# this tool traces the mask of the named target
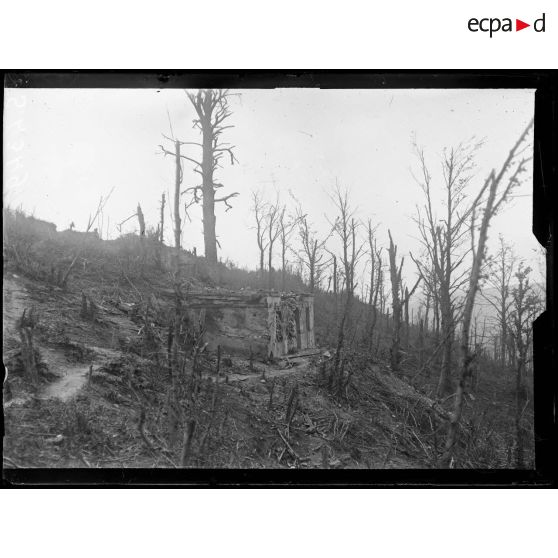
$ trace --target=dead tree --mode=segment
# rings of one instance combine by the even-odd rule
[[[174,151],[167,149],[163,145],[159,145],[161,152],[164,156],[170,156],[174,158],[175,168],[175,184],[171,217],[173,221],[175,253],[175,272],[176,270],[180,256],[182,228],[182,220],[180,211],[181,203],[181,196],[191,190],[191,187],[181,192],[181,187],[183,180],[183,160],[191,161],[191,158],[181,153],[181,146],[190,144],[192,142],[184,142],[174,138],[169,138],[163,134],[164,138],[173,143]],[[194,198],[185,203],[184,209],[186,213],[188,208],[199,201],[194,194]],[[161,221],[164,225],[163,217]],[[161,211],[163,211],[163,202]]]
[[[418,265],[412,254],[409,254],[417,266],[417,270],[422,278],[422,294],[423,302],[419,310],[420,313],[419,318],[419,356],[420,366],[422,369],[424,358],[424,352],[426,348],[426,341],[430,336],[431,331],[434,336],[434,346],[439,345],[439,316],[436,292],[436,279],[435,275],[432,271]],[[433,316],[430,320],[430,313],[432,309]],[[424,316],[422,316],[422,310],[424,307]]]
[[[402,311],[403,306],[408,308],[408,302],[411,296],[413,295],[421,280],[420,276],[411,291],[404,287],[402,281],[402,271],[405,257],[402,258],[398,266],[397,261],[397,247],[393,241],[390,230],[388,230],[389,240],[390,241],[388,253],[389,253],[390,271],[392,298],[392,309],[393,321],[391,350],[391,372],[398,372],[400,368],[401,352],[401,340],[400,335],[401,331]]]
[[[345,363],[343,354],[345,346],[346,333],[351,319],[357,282],[355,280],[356,267],[363,253],[363,244],[358,240],[359,224],[355,217],[355,210],[350,204],[349,194],[348,190],[343,190],[337,185],[331,197],[337,211],[336,219],[332,224],[332,231],[341,244],[341,253],[340,260],[344,273],[344,279],[345,301],[341,319],[338,325],[337,344],[334,362],[334,373],[337,383],[337,394],[341,395],[343,388],[343,375]]]
[[[145,220],[143,212],[141,208],[141,206],[138,202],[137,210],[137,214],[139,226],[139,235],[142,240],[145,236],[146,229],[145,224]]]
[[[180,412],[178,402],[179,373],[182,368],[180,360],[180,329],[182,318],[181,268],[180,263],[182,224],[181,211],[181,187],[183,179],[183,174],[181,146],[185,143],[173,138],[174,151],[167,150],[160,144],[161,150],[165,156],[170,156],[174,158],[175,174],[173,217],[174,233],[174,266],[173,283],[175,304],[174,309],[174,317],[172,327],[172,333],[169,331],[169,369],[171,373],[171,388],[169,396],[169,435],[171,442],[175,441]]]
[[[486,254],[486,245],[490,223],[492,219],[506,202],[511,193],[520,183],[521,176],[526,170],[526,165],[530,158],[522,155],[528,149],[527,138],[533,125],[532,119],[511,150],[499,171],[492,170],[471,205],[470,210],[466,212],[470,217],[470,235],[471,241],[472,263],[463,312],[460,343],[461,357],[459,377],[454,402],[454,408],[450,420],[442,461],[445,466],[450,467],[453,461],[459,423],[462,413],[466,382],[471,376],[474,357],[470,345],[470,329],[476,294],[478,290]],[[475,220],[480,215],[480,226]]]
[[[339,306],[339,277],[340,273],[338,259],[337,255],[333,252],[326,248],[325,249],[331,257],[324,265],[325,266],[331,265],[331,274],[329,277],[328,284],[326,292],[332,292],[334,301],[334,323],[338,324]]]
[[[271,292],[273,285],[273,246],[280,236],[281,232],[281,213],[283,210],[280,205],[278,195],[276,201],[267,205],[266,223],[265,227],[267,232],[268,267],[268,288]]]
[[[302,215],[300,208],[297,213],[298,233],[299,239],[301,243],[301,248],[298,252],[299,257],[302,265],[307,269],[309,289],[311,293],[314,293],[316,285],[316,280],[319,273],[319,268],[323,265],[324,249],[327,238],[323,240],[319,240],[316,233],[311,227],[307,215]]]
[[[216,198],[217,191],[225,186],[215,180],[215,172],[221,165],[221,161],[224,155],[229,155],[231,166],[236,160],[233,152],[234,146],[221,140],[222,133],[233,126],[225,123],[231,115],[229,103],[230,93],[226,90],[218,90],[204,89],[195,93],[185,92],[195,110],[197,116],[193,121],[194,127],[201,131],[202,142],[181,142],[182,145],[196,146],[202,149],[201,161],[189,156],[182,155],[183,158],[194,164],[194,171],[201,176],[201,184],[185,189],[192,194],[193,203],[202,203],[205,256],[210,263],[217,263],[217,247],[215,205],[220,202],[226,205],[226,211],[232,208],[228,200],[239,195],[238,191]]]
[[[424,323],[425,321],[421,314],[419,309],[419,314],[418,321],[419,319],[418,328],[418,345],[419,365],[419,369],[422,369],[424,364],[424,349],[425,345],[424,340]]]
[[[482,331],[478,337],[477,332],[477,327],[478,315],[475,319],[474,342],[473,344],[475,355],[479,356],[485,353],[485,346],[486,330],[487,318],[488,317],[484,316],[483,321]],[[471,390],[477,390],[479,385],[480,379],[480,368],[478,358],[477,358],[475,363],[474,370],[474,374],[471,379]]]
[[[407,287],[405,287],[405,294],[403,302],[403,319],[404,323],[403,338],[403,347],[406,352],[409,347],[409,333],[410,329],[409,314],[409,301],[410,295]]]
[[[196,426],[196,422],[195,419],[189,419],[186,426],[184,433],[181,455],[180,463],[181,467],[186,467],[190,456],[192,443]]]
[[[26,308],[17,322],[17,328],[20,334],[21,346],[21,356],[25,377],[33,387],[37,387],[39,382],[39,374],[38,365],[34,343],[34,331],[37,324],[37,316],[34,308],[31,308],[28,313]]]
[[[335,299],[337,302],[338,288],[338,277],[337,262],[337,258],[335,254],[332,254],[332,265],[333,269],[332,276],[332,288]]]
[[[463,265],[470,251],[464,246],[468,232],[467,222],[472,208],[467,206],[466,188],[472,179],[475,167],[474,157],[482,143],[461,144],[443,152],[442,159],[443,193],[442,200],[445,206],[445,213],[441,219],[434,210],[432,199],[432,178],[426,162],[424,150],[418,147],[415,142],[414,147],[419,161],[421,176],[415,179],[422,189],[425,200],[422,208],[417,207],[416,221],[420,235],[420,239],[424,253],[424,261],[415,260],[420,273],[424,280],[433,272],[430,284],[433,289],[434,301],[440,314],[441,339],[445,339],[444,343],[438,388],[438,397],[448,395],[452,390],[451,374],[452,364],[452,353],[456,320],[455,313],[456,297],[468,280],[468,269]]]
[[[266,236],[265,215],[266,205],[262,197],[260,192],[252,191],[252,208],[256,222],[256,228],[257,242],[259,253],[259,258],[260,278],[263,285],[265,269],[265,255],[267,248]]]
[[[369,351],[373,346],[373,336],[377,321],[378,311],[378,298],[380,290],[380,284],[382,280],[382,261],[381,256],[382,248],[378,249],[375,237],[375,231],[377,227],[373,227],[370,218],[367,225],[368,244],[370,263],[370,280],[368,296],[369,315],[368,319],[369,321],[367,334]]]
[[[181,221],[180,206],[181,187],[183,175],[181,156],[181,143],[176,139],[174,143],[175,151],[175,180],[174,203],[174,235],[175,239],[174,262],[174,279],[173,277],[175,296],[175,313],[173,325],[173,342],[172,349],[173,365],[171,366],[172,374],[172,384],[173,394],[177,394],[178,386],[178,372],[180,368],[179,357],[179,348],[180,326],[182,311],[182,299],[180,275],[180,263],[181,241],[182,225]]]
[[[160,214],[159,233],[159,241],[162,245],[164,242],[164,212],[166,200],[165,198],[165,194],[163,191],[161,198]]]
[[[186,143],[175,139],[171,139],[174,145],[174,152],[168,150],[161,145],[159,146],[163,154],[174,157],[175,171],[175,181],[174,196],[173,213],[174,241],[175,249],[174,254],[175,266],[175,284],[178,279],[180,268],[179,264],[181,247],[182,221],[180,211],[181,203],[181,195],[185,192],[181,192],[181,187],[183,179],[183,165],[181,158],[189,159],[181,153],[181,146]]]
[[[391,355],[391,369],[393,373],[399,370],[400,352],[400,331],[401,309],[400,288],[401,290],[401,276],[404,259],[403,257],[398,268],[396,262],[397,248],[394,244],[389,229],[388,231],[390,242],[388,253],[389,255],[392,298],[393,330],[391,347],[390,351]]]
[[[499,325],[500,332],[500,345],[499,358],[502,366],[505,367],[507,363],[506,354],[512,355],[510,344],[510,338],[508,330],[508,314],[512,302],[511,298],[510,283],[515,270],[515,259],[512,248],[504,242],[503,238],[500,234],[498,251],[495,255],[494,259],[489,264],[488,282],[493,288],[495,293],[491,295],[483,295],[483,297],[495,310]]]
[[[372,227],[372,222],[368,219],[368,245],[370,260],[370,281],[368,297],[368,304],[370,311],[370,321],[368,331],[368,346],[370,351],[374,343],[374,332],[378,318],[378,297],[380,293],[380,286],[383,280],[382,261],[382,248],[378,249],[375,234],[376,229]]]
[[[522,419],[525,409],[528,403],[526,394],[525,377],[529,349],[532,339],[532,323],[542,309],[541,297],[536,293],[529,279],[531,267],[524,267],[524,263],[520,261],[515,277],[518,285],[511,290],[512,305],[509,311],[509,329],[514,342],[515,353],[516,395],[515,423],[516,433],[516,465],[519,469],[524,467],[524,441]]]
[[[296,217],[287,216],[286,207],[284,204],[279,215],[279,236],[281,255],[281,290],[284,292],[286,288],[287,258],[287,253],[291,236],[297,225],[298,221]]]

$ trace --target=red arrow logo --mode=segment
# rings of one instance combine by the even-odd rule
[[[530,27],[530,24],[523,22],[522,20],[516,19],[516,31],[519,31],[528,27]]]

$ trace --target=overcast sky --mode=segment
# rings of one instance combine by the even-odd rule
[[[231,166],[226,162],[216,175],[227,193],[239,191],[232,210],[225,213],[222,205],[217,208],[217,232],[222,248],[220,255],[244,266],[255,267],[258,261],[249,192],[260,188],[272,199],[276,188],[287,202],[289,188],[296,195],[319,231],[325,233],[332,206],[327,194],[338,183],[349,188],[360,218],[377,221],[380,243],[387,243],[387,231],[390,227],[401,253],[418,252],[414,222],[415,205],[422,202],[421,193],[410,172],[417,167],[411,143],[413,133],[424,148],[436,184],[440,176],[440,155],[443,149],[475,136],[486,140],[477,157],[477,178],[469,185],[476,191],[489,170],[500,165],[534,112],[534,92],[530,90],[350,90],[278,89],[232,91],[241,94],[232,98],[230,123],[236,126],[224,132],[223,139],[234,144],[238,164]],[[117,236],[116,224],[135,212],[138,201],[142,205],[148,226],[156,226],[161,192],[172,192],[174,177],[173,161],[158,154],[163,132],[169,136],[168,108],[176,136],[185,141],[199,141],[198,131],[192,128],[194,111],[182,90],[25,89],[5,91],[4,202],[14,207],[20,206],[65,230],[73,220],[82,231],[100,196],[115,188],[104,214],[103,236],[110,218],[109,236]],[[517,253],[540,268],[534,257],[539,246],[531,232],[532,207],[530,170],[526,180],[490,230],[491,247],[501,232]],[[191,209],[192,222],[184,224],[183,245],[203,253],[201,208]],[[197,176],[186,168],[184,186],[198,184]],[[132,232],[137,226],[133,219],[123,227],[123,232]],[[167,213],[166,241],[173,241]],[[188,147],[186,153],[197,158],[196,146]]]

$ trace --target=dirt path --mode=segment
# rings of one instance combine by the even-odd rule
[[[52,349],[44,347],[40,347],[41,356],[49,371],[59,376],[45,387],[40,395],[41,398],[57,398],[66,401],[75,396],[86,383],[89,366],[84,364],[79,364],[68,362],[67,358],[62,352]]]
[[[56,377],[43,388],[37,396],[41,399],[57,398],[63,401],[67,401],[76,395],[87,382],[88,373],[91,363],[78,363],[63,351],[56,348],[48,346],[36,339],[35,346],[48,370]],[[40,298],[41,292],[30,292],[25,285],[23,280],[16,274],[6,274],[4,278],[3,291],[3,329],[4,339],[11,338],[14,343],[19,343],[16,325],[24,310],[43,305],[42,309],[44,313],[45,298]],[[94,352],[92,360],[95,364],[94,371],[103,362],[121,356],[121,352],[106,348],[94,346],[85,347]],[[15,398],[9,403],[14,404],[27,401],[29,397]],[[56,304],[51,302],[51,306]]]
[[[43,393],[44,397],[49,398],[57,398],[63,401],[67,401],[77,394],[81,388],[85,385],[87,378],[88,368],[75,367],[67,369],[63,378],[49,385]]]
[[[61,375],[61,377],[48,385],[43,392],[43,397],[48,398],[57,398],[63,401],[67,401],[76,395],[87,383],[89,371],[89,367],[93,366],[93,373],[99,368],[99,364],[121,356],[121,352],[106,348],[91,346],[87,348],[93,350],[95,354],[94,360],[97,364],[95,366],[82,364],[76,365],[67,362],[63,354],[59,352],[48,349],[43,349],[42,354],[49,367],[49,370]]]
[[[67,401],[77,394],[87,381],[88,367],[73,367],[65,370],[64,375],[61,379],[57,380],[49,385],[43,392],[43,397],[48,398],[57,398],[63,401]]]
[[[88,349],[94,352],[92,362],[88,364],[68,362],[65,355],[61,352],[48,348],[41,348],[41,354],[43,359],[46,363],[50,371],[55,373],[61,377],[53,381],[43,390],[42,398],[57,398],[63,401],[67,401],[76,395],[87,383],[90,366],[93,366],[93,373],[108,361],[121,357],[123,353],[112,349],[94,346],[89,346]]]

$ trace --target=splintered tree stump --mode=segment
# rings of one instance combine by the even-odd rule
[[[271,411],[273,407],[273,398],[275,386],[275,379],[274,379],[268,384],[269,394],[268,411]]]
[[[80,317],[85,318],[87,317],[88,310],[87,301],[86,295],[82,292],[81,298],[81,302]]]
[[[181,466],[184,467],[187,465],[189,457],[190,457],[191,447],[196,426],[196,422],[194,419],[190,419],[185,430],[184,435],[183,445],[181,457]]]
[[[21,352],[25,375],[30,382],[34,385],[38,385],[38,372],[33,343],[33,334],[31,328],[24,327],[20,329],[21,348]]]
[[[81,300],[80,315],[81,318],[89,320],[94,320],[97,313],[97,307],[93,300],[89,297],[88,297],[82,292]]]
[[[25,309],[18,321],[18,327],[21,343],[21,357],[24,369],[25,377],[30,381],[32,385],[36,386],[39,380],[38,371],[38,365],[34,346],[33,333],[37,320],[33,307],[28,313]]]

